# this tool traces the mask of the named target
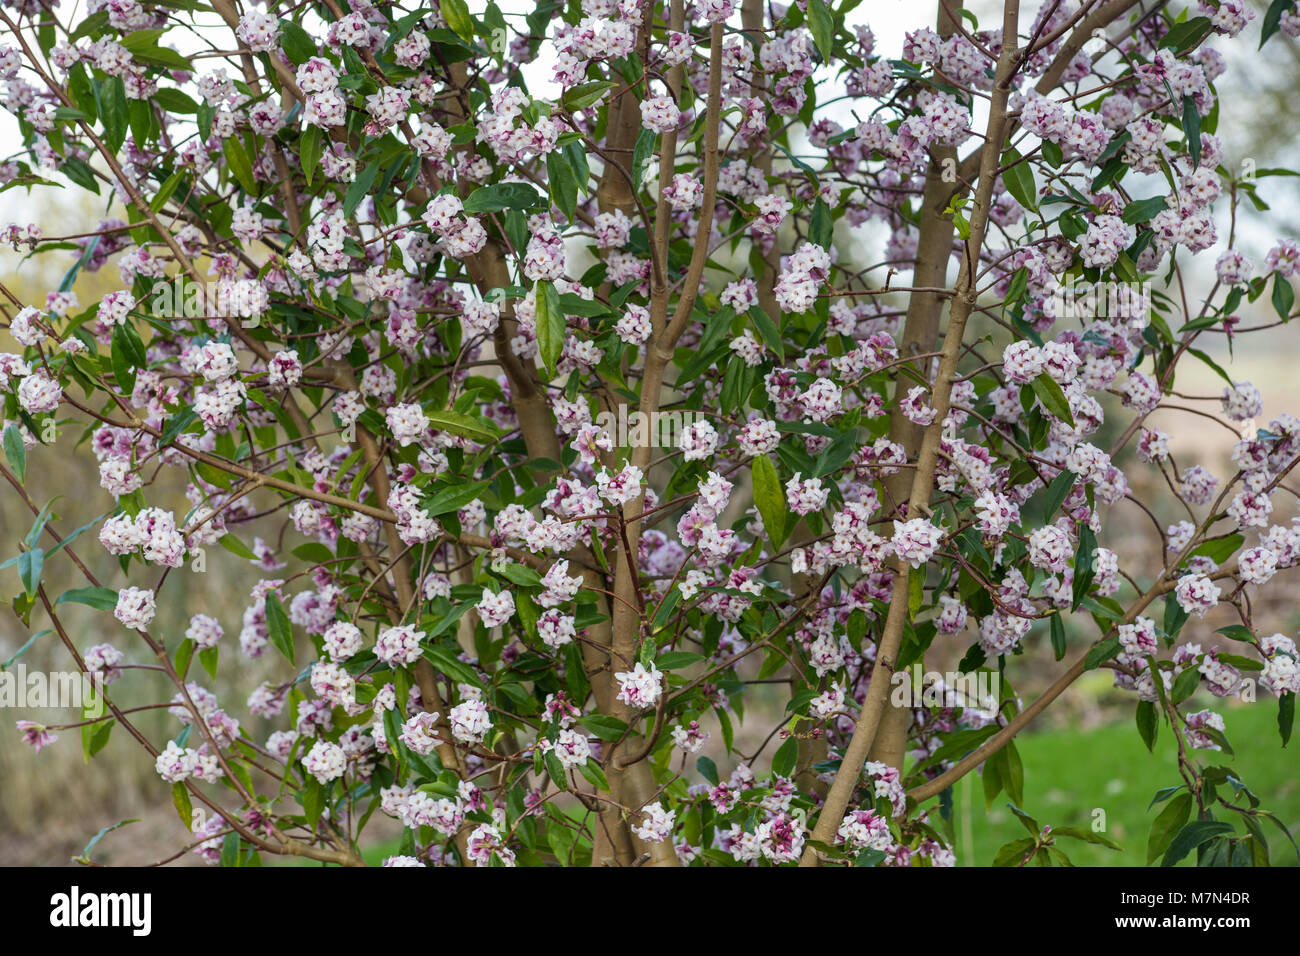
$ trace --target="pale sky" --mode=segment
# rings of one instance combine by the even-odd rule
[[[849,16],[849,27],[865,23],[875,34],[877,51],[891,58],[899,57],[906,31],[934,24],[936,7],[901,0],[864,0]],[[1278,44],[1295,42],[1279,34],[1261,54],[1255,53],[1261,24],[1258,17],[1241,38],[1230,41],[1221,38],[1211,42],[1229,58],[1230,70],[1219,82],[1219,94],[1226,103],[1250,103],[1251,75],[1274,57],[1286,53]],[[1274,210],[1268,218],[1249,215],[1238,223],[1239,248],[1259,261],[1278,235],[1296,231],[1290,225],[1300,214],[1293,180],[1270,179],[1264,182]],[[22,188],[0,193],[0,225],[38,219],[43,206],[60,201],[61,190],[37,189],[29,197]],[[557,97],[559,86],[551,81],[549,45],[544,45],[538,60],[524,68],[531,90],[536,96]],[[1226,110],[1220,127],[1230,168],[1239,165],[1244,145],[1235,135],[1232,111]],[[971,0],[966,6],[975,12],[982,25],[996,26],[1001,5],[997,0]],[[498,6],[509,17],[526,15],[536,7],[530,0],[498,0]],[[11,115],[0,110],[0,142],[17,143],[17,126]],[[198,46],[183,31],[173,29],[165,39],[184,53]],[[845,102],[819,111],[850,127],[854,122]],[[877,248],[883,241],[883,230],[865,226],[862,240]],[[84,8],[80,2],[57,11],[69,21],[78,20]],[[1274,64],[1300,74],[1300,66],[1289,55]],[[1227,236],[1227,216],[1219,202],[1220,235]],[[1148,187],[1152,193],[1166,190],[1162,179],[1155,177]],[[469,0],[470,9],[478,14],[486,7],[484,0]],[[1022,21],[1031,22],[1036,6],[1022,12]],[[981,129],[984,119],[977,107],[974,128]],[[826,100],[835,94],[831,87],[821,97]],[[1134,187],[1133,176],[1125,182]],[[1139,185],[1135,192],[1146,194]]]

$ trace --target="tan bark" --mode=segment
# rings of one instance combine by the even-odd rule
[[[908,504],[911,515],[925,514],[932,490],[944,418],[947,413],[967,319],[976,303],[977,250],[982,247],[991,203],[992,189],[1006,130],[1006,110],[1010,84],[1021,55],[1015,44],[1019,14],[1017,0],[1008,0],[1004,8],[1003,36],[1007,38],[998,61],[981,159],[980,178],[961,265],[930,404],[938,412],[935,421],[925,430],[915,467]],[[813,839],[829,846],[860,779],[862,767],[880,729],[908,611],[908,565],[900,560],[896,564],[896,576],[885,626],[879,642],[871,680],[859,720],[814,830]],[[807,846],[799,865],[816,866],[820,862],[816,848]]]

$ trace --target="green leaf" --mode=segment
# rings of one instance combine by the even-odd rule
[[[111,719],[105,721],[83,724],[81,731],[83,758],[86,763],[106,746],[110,738],[115,721]]]
[[[798,743],[796,738],[791,735],[777,750],[772,757],[772,773],[778,776],[789,777],[796,764],[798,753]]]
[[[318,827],[325,805],[325,794],[322,785],[313,777],[308,774],[304,774],[304,784],[298,795],[302,803],[307,824],[314,833]],[[386,714],[395,713],[395,710],[388,710]]]
[[[1122,847],[1103,834],[1076,826],[1061,826],[1053,828],[1052,833],[1058,836],[1065,836],[1091,844],[1104,846],[1116,850],[1122,850]]]
[[[1041,373],[1031,384],[1032,390],[1044,407],[1057,418],[1067,423],[1071,428],[1075,427],[1068,400],[1059,384],[1047,373]]]
[[[1174,682],[1171,693],[1171,700],[1176,705],[1181,703],[1192,695],[1199,686],[1200,678],[1199,671],[1195,668],[1189,667],[1180,673]]]
[[[1067,469],[1056,476],[1047,487],[1044,502],[1044,517],[1050,522],[1069,494],[1077,479],[1077,475]]]
[[[299,140],[300,160],[306,181],[310,187],[315,172],[319,165],[323,150],[323,141],[324,135],[322,129],[317,126],[306,126]]]
[[[1008,803],[1007,806],[1022,824],[1032,837],[1037,838],[1041,832],[1041,826],[1037,820],[1018,807],[1013,803]]]
[[[7,461],[21,484],[25,482],[26,458],[26,451],[19,425],[15,423],[7,426],[4,431],[3,440],[4,451]]]
[[[89,166],[83,161],[74,157],[69,157],[64,163],[60,170],[71,180],[76,184],[99,196],[99,184]],[[78,266],[74,265],[73,269],[78,271]]]
[[[318,50],[315,42],[307,31],[297,24],[290,20],[280,20],[280,38],[281,48],[295,66],[300,65],[317,54]]]
[[[1104,662],[1118,654],[1121,646],[1118,636],[1111,636],[1092,648],[1085,659],[1085,669],[1094,669]]]
[[[1174,866],[1196,848],[1218,836],[1233,833],[1233,826],[1227,822],[1217,821],[1194,820],[1184,825],[1172,839],[1161,863],[1162,867]]]
[[[1206,353],[1201,350],[1193,348],[1187,348],[1188,352],[1210,368],[1222,379],[1230,386],[1234,384],[1231,378],[1223,368],[1219,365]]]
[[[129,123],[129,111],[123,82],[120,77],[110,76],[96,86],[98,116],[103,126],[105,143],[114,154],[120,149],[125,140]]]
[[[218,539],[219,543],[227,550],[233,554],[244,559],[252,561],[258,560],[257,555],[240,539],[232,533],[228,532]]]
[[[186,638],[180,644],[173,658],[174,667],[178,675],[183,679],[186,677],[195,647],[195,643],[192,639]]]
[[[569,789],[567,779],[563,765],[560,761],[557,754],[553,750],[548,752],[544,756],[544,765],[551,779],[557,787],[563,790]]]
[[[1259,46],[1261,50],[1265,42],[1279,30],[1281,16],[1294,6],[1295,0],[1273,0],[1264,16],[1261,29],[1261,37]]]
[[[48,634],[53,633],[53,629],[46,629],[32,635],[18,650],[2,663],[0,663],[0,672],[7,671],[11,665],[30,649],[38,639]]]
[[[36,548],[19,553],[17,567],[18,573],[28,599],[34,599],[40,585],[44,559],[44,549]]]
[[[628,728],[626,722],[614,717],[596,714],[590,714],[579,719],[578,723],[594,736],[603,741],[616,741],[622,738],[626,733]]]
[[[457,511],[481,495],[490,485],[490,481],[481,481],[467,485],[455,486],[442,490],[424,505],[424,510],[433,517]]]
[[[153,98],[156,103],[169,113],[194,114],[198,112],[198,104],[192,97],[180,90],[172,88],[159,88],[155,93]]]
[[[1038,206],[1035,183],[1029,165],[1015,148],[1009,148],[1002,154],[1001,165],[1005,167],[1002,176],[1006,189],[1021,206],[1028,210],[1037,210]]]
[[[129,321],[115,326],[114,337],[120,335],[125,356],[135,369],[143,369],[147,367],[147,356],[146,349],[140,336],[133,324]]]
[[[1158,732],[1159,720],[1153,701],[1139,701],[1136,711],[1136,722],[1139,734],[1149,752],[1154,752],[1154,746]]]
[[[697,758],[696,767],[697,771],[710,783],[716,787],[720,780],[716,764],[712,759],[705,756],[701,756]]]
[[[1177,601],[1175,594],[1171,593],[1166,597],[1163,627],[1167,640],[1172,642],[1188,619],[1190,613],[1185,611]]]
[[[1253,634],[1250,629],[1242,625],[1231,625],[1217,629],[1215,633],[1224,635],[1230,639],[1250,643],[1255,643],[1255,639]]]
[[[265,612],[269,638],[274,646],[292,663],[294,663],[294,643],[291,623],[282,603],[278,597],[272,592],[267,594],[265,600]]]
[[[457,682],[466,683],[476,687],[481,686],[482,682],[473,668],[461,661],[449,650],[441,646],[436,645],[424,648],[422,655],[440,671]]]
[[[563,352],[566,327],[566,322],[557,291],[550,281],[538,281],[535,288],[536,310],[536,328],[539,350],[548,374],[554,378],[557,363]]]
[[[678,587],[673,587],[661,601],[653,619],[652,628],[656,631],[666,627],[682,598],[682,590]]]
[[[158,213],[163,207],[179,185],[184,179],[186,174],[185,170],[176,170],[159,187],[158,191],[149,203],[150,210],[154,213]]]
[[[599,791],[609,792],[609,784],[604,772],[598,763],[593,760],[589,759],[578,767],[582,775]]]
[[[73,857],[71,861],[84,865],[91,864],[90,854],[93,849],[103,837],[109,833],[134,823],[142,822],[138,819],[128,819],[103,828],[86,844],[81,855],[77,857]],[[186,820],[187,830],[190,825],[190,821]]]
[[[829,251],[833,240],[833,221],[830,209],[826,202],[819,197],[814,204],[809,229],[809,240]]]
[[[1008,843],[1001,847],[995,856],[992,866],[997,867],[1016,867],[1037,844],[1037,839],[1026,837]]]
[[[343,209],[345,216],[351,216],[371,188],[381,170],[379,163],[373,162],[363,167],[349,185],[344,198]]]
[[[1292,692],[1284,692],[1279,697],[1278,722],[1279,730],[1284,748],[1288,744],[1292,732],[1294,719],[1296,694]]]
[[[775,322],[756,304],[750,308],[748,313],[763,343],[776,354],[779,361],[784,361],[784,347],[780,332]]]
[[[1189,51],[1200,43],[1209,33],[1212,28],[1212,23],[1208,17],[1200,16],[1174,25],[1164,37],[1160,39],[1159,47],[1173,50],[1179,54]]]
[[[507,209],[534,210],[545,208],[545,201],[530,183],[511,182],[484,186],[473,191],[464,201],[463,206],[466,214],[475,214],[500,211]]]
[[[1192,160],[1193,167],[1199,166],[1201,151],[1201,119],[1192,95],[1184,95],[1183,100],[1183,128],[1187,141],[1189,154]]]
[[[1289,280],[1283,277],[1281,273],[1275,273],[1271,302],[1276,312],[1284,322],[1288,320],[1295,300],[1295,294]]]
[[[784,539],[788,508],[787,501],[774,465],[770,458],[765,454],[756,456],[751,463],[751,468],[755,503],[763,520],[763,524],[774,547],[779,550]]]
[[[472,42],[474,30],[474,22],[471,17],[465,0],[440,0],[439,9],[451,30],[467,42]]]
[[[212,679],[216,678],[218,664],[219,648],[215,647],[206,648],[199,652],[199,660],[204,669]]]
[[[60,595],[56,602],[56,606],[66,603],[75,603],[84,604],[99,610],[112,610],[116,608],[118,597],[118,592],[112,589],[104,587],[87,587],[69,590]]]
[[[1206,556],[1217,564],[1221,564],[1231,557],[1244,542],[1244,536],[1240,534],[1234,534],[1222,538],[1218,538],[1202,543],[1190,551],[1188,557]]]
[[[336,555],[326,546],[318,542],[308,542],[293,549],[291,553],[296,557],[304,561],[319,565],[329,563]]]
[[[685,651],[671,651],[660,654],[655,660],[655,665],[659,670],[664,671],[681,669],[697,663],[704,659],[701,654]]]
[[[160,438],[160,445],[166,448],[191,424],[198,419],[197,413],[191,408],[184,408],[168,419]]]
[[[232,135],[223,142],[222,149],[232,175],[247,194],[254,194],[258,191],[250,158],[238,136]]]
[[[183,782],[178,782],[173,785],[173,802],[184,826],[188,832],[193,824],[193,810],[191,798],[188,790]]]
[[[1125,208],[1121,216],[1122,221],[1130,225],[1135,225],[1149,220],[1157,214],[1167,208],[1165,197],[1154,197],[1129,203]]]
[[[503,567],[499,573],[512,582],[522,587],[533,587],[541,584],[541,576],[536,570],[523,564],[511,563]]]
[[[993,802],[1003,789],[1002,772],[1003,759],[1001,750],[996,752],[985,761],[981,779],[986,802],[986,810],[991,808]]]
[[[424,413],[432,427],[448,432],[459,437],[469,438],[482,443],[490,442],[500,438],[502,433],[498,426],[488,420],[449,410],[433,410]]]
[[[825,62],[830,63],[832,58],[834,29],[834,20],[824,0],[809,0],[807,10],[808,25],[812,33],[815,45]]]
[[[170,70],[191,71],[193,67],[189,60],[173,49],[160,46],[157,42],[157,35],[162,32],[158,30],[139,30],[123,38],[119,42],[130,51],[134,59]]]
[[[1079,543],[1074,559],[1074,578],[1072,586],[1072,599],[1071,610],[1077,610],[1081,602],[1086,596],[1095,576],[1093,568],[1093,556],[1097,546],[1095,537],[1088,524],[1080,522],[1079,531]]]
[[[223,840],[219,866],[225,868],[235,868],[241,866],[240,841],[238,834],[233,832],[227,834]]]
[[[1064,657],[1066,650],[1066,638],[1061,614],[1057,613],[1050,616],[1050,635],[1055,659],[1059,661]]]
[[[128,397],[134,390],[135,376],[135,367],[130,358],[127,351],[126,337],[121,331],[125,326],[119,325],[114,328],[110,350],[111,360],[114,371],[114,376],[120,392]]]
[[[611,90],[617,86],[615,82],[598,80],[580,84],[564,91],[562,99],[565,108],[571,112],[587,108],[598,102]]]
[[[546,163],[548,184],[551,200],[571,222],[575,218],[579,184],[577,175],[563,152],[556,150],[547,154]]]
[[[1000,753],[1002,783],[1013,802],[1019,804],[1023,802],[1023,765],[1014,741],[1009,741]]]
[[[657,134],[647,129],[642,129],[635,145],[633,155],[633,182],[639,185],[650,157],[654,154],[658,140]]]

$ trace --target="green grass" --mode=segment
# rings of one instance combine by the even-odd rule
[[[1149,826],[1162,805],[1147,809],[1157,790],[1182,783],[1177,767],[1175,743],[1167,725],[1161,727],[1154,754],[1146,751],[1131,721],[1082,731],[1066,729],[1023,734],[1016,740],[1025,770],[1023,809],[1042,824],[1090,828],[1104,811],[1105,835],[1124,848],[1120,851],[1063,838],[1059,844],[1076,866],[1145,866]],[[1296,755],[1299,739],[1283,750],[1276,723],[1276,702],[1268,696],[1255,703],[1231,705],[1207,697],[1205,705],[1223,713],[1234,755],[1194,750],[1192,759],[1200,765],[1217,764],[1230,768],[1261,800],[1261,808],[1275,812],[1300,842],[1300,762]],[[958,865],[990,866],[1000,846],[1028,835],[1007,807],[1008,795],[1000,793],[987,813],[981,781],[974,772],[958,783],[955,794],[954,819]],[[1297,854],[1280,830],[1265,822],[1273,865],[1297,865]],[[1229,820],[1237,815],[1223,810],[1215,817]]]

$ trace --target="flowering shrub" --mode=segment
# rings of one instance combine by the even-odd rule
[[[106,714],[78,726],[88,757],[125,730],[151,753],[185,820],[205,806],[195,849],[211,862],[243,862],[260,851],[357,864],[374,811],[401,821],[401,848],[385,864],[952,864],[951,785],[981,767],[985,795],[1024,803],[1015,735],[1087,670],[1109,667],[1147,745],[1172,732],[1180,762],[1151,834],[1151,858],[1266,863],[1265,809],[1208,751],[1231,749],[1221,715],[1189,706],[1198,687],[1223,698],[1257,682],[1276,699],[1285,744],[1300,680],[1295,642],[1253,630],[1250,594],[1300,560],[1300,527],[1272,521],[1273,497],[1300,455],[1300,420],[1284,414],[1259,427],[1260,391],[1231,377],[1200,345],[1245,334],[1237,309],[1266,296],[1286,322],[1300,247],[1282,240],[1258,267],[1233,248],[1236,211],[1258,184],[1228,167],[1219,138],[1219,36],[1300,34],[1300,12],[1278,0],[1258,26],[1241,0],[1144,8],[1131,0],[1005,3],[1000,22],[982,25],[953,1],[886,59],[856,1],[543,0],[525,16],[459,0],[422,5],[321,0],[265,12],[227,0],[93,0],[83,21],[66,25],[39,0],[5,0],[0,63],[24,152],[2,168],[7,187],[65,181],[113,202],[115,214],[84,237],[43,236],[38,224],[9,227],[6,239],[34,250],[68,249],[69,278],[41,304],[8,299],[6,325],[23,351],[0,356],[6,482],[36,516],[17,544],[18,616],[44,615],[81,670],[104,677]],[[1225,378],[1221,415],[1240,429],[1231,475],[1175,458],[1176,443],[1147,423],[1189,360]],[[110,515],[90,529],[61,530],[32,480],[60,426],[86,424]],[[238,618],[219,606],[194,615],[183,634],[160,633],[154,615],[217,543],[266,570]],[[960,669],[1004,678],[993,700],[900,700],[894,691],[943,644],[965,650]],[[150,740],[118,697],[146,661],[174,682],[173,740]],[[1122,567],[1109,516],[1148,513],[1164,562]],[[1090,830],[1042,827],[1017,807],[1030,836],[1003,849],[998,862],[1059,861],[1058,836],[1110,842]],[[1026,705],[1009,687],[1018,654],[1038,644],[1066,663],[1044,695]],[[219,699],[206,687],[218,672],[267,655],[283,666],[245,701]],[[1187,518],[1166,528],[1134,494],[1119,463],[1158,474]],[[84,650],[59,615],[69,601],[100,609],[113,640]],[[69,290],[79,273],[118,269],[122,287],[84,309]],[[86,587],[51,595],[42,572],[60,551],[87,574]],[[735,734],[762,717],[779,690],[779,724],[755,754],[740,754]],[[1104,283],[1143,290],[1115,310],[1080,308],[1079,288]],[[118,557],[127,585],[108,587],[77,556],[97,546]],[[150,504],[160,473],[188,481],[187,513]],[[1241,620],[1210,634],[1199,619],[1226,604]],[[19,726],[38,749],[65,727]],[[1183,279],[1213,261],[1217,281],[1201,290]],[[868,223],[889,233],[882,252],[865,253]],[[247,732],[251,717],[279,722],[268,740]]]

